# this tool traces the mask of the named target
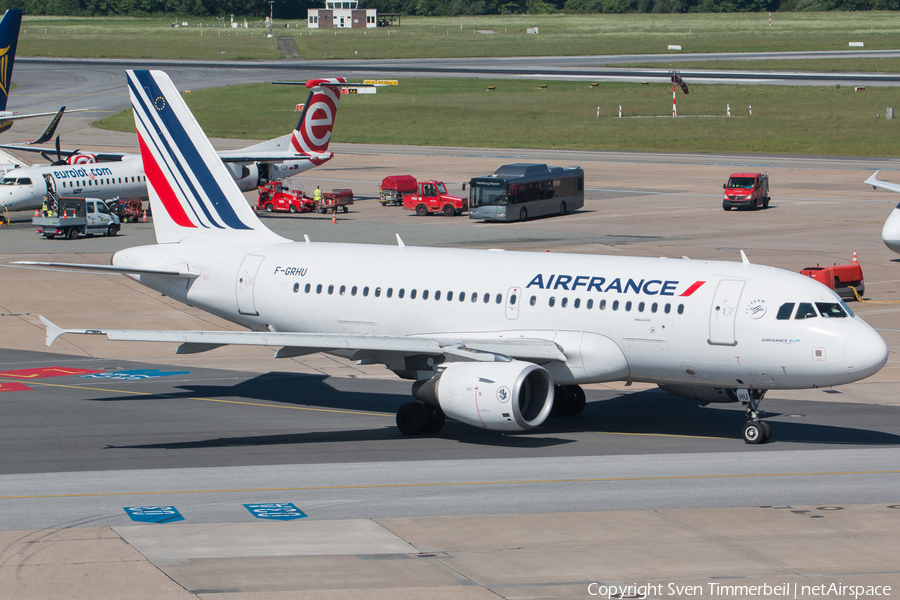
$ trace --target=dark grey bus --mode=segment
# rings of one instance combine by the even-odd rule
[[[500,166],[492,176],[472,178],[469,183],[469,218],[490,221],[520,221],[548,215],[562,215],[584,207],[584,173],[580,167],[549,167],[545,164],[517,163]]]

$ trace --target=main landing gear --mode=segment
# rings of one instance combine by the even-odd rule
[[[743,438],[746,443],[751,444],[762,444],[767,442],[771,435],[771,426],[766,422],[759,420],[759,403],[765,394],[765,390],[747,390],[750,398],[746,400],[742,399],[742,404],[747,405],[746,416],[746,422],[742,430]],[[739,397],[741,396],[740,392],[744,392],[745,390],[739,390]]]
[[[401,433],[409,435],[436,434],[441,431],[445,423],[446,418],[441,408],[432,405],[419,402],[409,402],[402,405],[398,410],[396,418],[397,425]]]
[[[551,412],[549,417],[573,416],[581,414],[585,407],[586,403],[586,398],[583,389],[577,385],[570,385],[564,386],[556,385],[554,388],[554,400]]]

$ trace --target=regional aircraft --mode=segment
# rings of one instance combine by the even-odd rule
[[[406,247],[398,237],[395,246],[290,241],[268,230],[256,216],[165,73],[158,71],[128,71],[127,76],[149,189],[157,244],[117,251],[109,266],[73,265],[77,268],[122,273],[150,288],[247,328],[243,331],[149,331],[94,328],[62,329],[42,317],[49,345],[61,334],[105,334],[111,340],[177,342],[177,353],[203,352],[228,344],[276,346],[275,359],[326,351],[367,364],[381,363],[401,377],[413,380],[414,399],[399,408],[396,421],[403,434],[437,433],[449,417],[477,427],[502,431],[520,431],[541,425],[552,413],[578,414],[586,403],[581,384],[607,381],[652,382],[673,393],[704,402],[742,401],[747,407],[743,438],[748,443],[765,443],[772,430],[759,416],[759,403],[767,390],[826,387],[850,383],[875,374],[886,362],[889,349],[878,333],[850,310],[832,290],[798,273],[742,262]],[[22,263],[71,268],[69,263]],[[460,269],[435,269],[446,264],[466,265]]]
[[[62,196],[89,197],[105,200],[115,197],[133,197],[148,198],[146,178],[140,154],[108,153],[89,154],[74,150],[60,150],[58,137],[55,162],[47,149],[4,144],[0,147],[29,152],[40,152],[52,165],[12,169],[0,181],[0,209],[15,210],[32,210],[40,207],[48,190],[47,179],[51,179],[56,192]],[[238,150],[218,152],[218,158],[226,163],[226,169],[242,191],[250,191],[269,180],[289,177],[324,163],[334,156],[328,149],[342,88],[351,88],[344,78],[310,80],[305,84],[311,91],[293,133]]]
[[[900,204],[897,205],[888,217],[883,227],[882,234],[882,239],[889,249],[896,253],[900,253]],[[900,192],[900,185],[893,183],[882,181],[878,179],[880,171],[877,171],[863,183],[871,185],[875,188],[881,188],[896,192]]]

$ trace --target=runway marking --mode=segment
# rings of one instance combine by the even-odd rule
[[[317,408],[287,405],[277,405],[253,402],[196,397],[184,397],[169,393],[156,393],[103,388],[96,388],[85,386],[54,384],[33,381],[29,381],[29,385],[104,392],[111,393],[150,396],[165,398],[181,399],[253,406],[294,410],[360,415],[365,416],[394,417],[393,413],[377,413],[336,409]],[[4,382],[0,378],[0,383]]]
[[[593,478],[572,478],[537,480],[480,481],[466,482],[440,482],[351,485],[262,488],[197,490],[140,491],[70,494],[56,494],[9,496],[0,496],[0,500],[56,498],[104,497],[177,494],[251,493],[268,492],[286,492],[367,489],[386,489],[461,486],[527,485],[540,484],[622,482],[645,481],[723,479],[782,477],[808,477],[823,476],[900,474],[900,470],[879,470],[877,471],[854,471],[747,474],[627,477]]]

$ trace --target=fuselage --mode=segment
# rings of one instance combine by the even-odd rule
[[[7,172],[0,181],[0,206],[9,210],[31,210],[40,207],[47,192],[47,186],[44,178],[47,174],[53,179],[57,194],[64,196],[98,198],[104,200],[116,197],[138,197],[144,199],[148,198],[146,181],[139,156],[133,160],[77,165],[65,165],[14,169]]]
[[[823,387],[853,382],[877,372],[887,360],[887,346],[878,333],[848,309],[833,291],[804,276],[769,267],[727,262],[343,244],[288,242],[251,247],[172,244],[134,248],[117,252],[112,263],[118,266],[191,269],[201,274],[190,284],[146,276],[135,277],[148,286],[241,325],[258,330],[475,339],[504,337],[553,340],[566,354],[565,364],[544,364],[559,385],[627,379],[659,383],[773,389]]]

